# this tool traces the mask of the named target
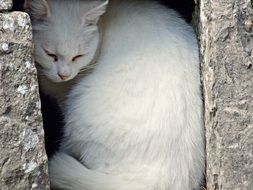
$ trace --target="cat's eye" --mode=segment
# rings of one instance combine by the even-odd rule
[[[72,58],[72,62],[74,62],[78,59],[84,56],[85,55],[78,55]]]
[[[58,57],[54,54],[49,54],[47,55],[51,57],[55,60],[53,61],[56,62],[58,61]]]
[[[55,63],[56,61],[57,63],[58,59],[57,55],[53,54],[46,50],[44,50],[48,56],[52,57],[54,60]]]

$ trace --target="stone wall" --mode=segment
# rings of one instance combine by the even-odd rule
[[[252,67],[253,51],[253,40],[252,36],[253,32],[253,12],[250,0],[199,0],[199,29],[202,69],[202,75],[205,105],[206,146],[207,156],[207,190],[253,190],[253,71]]]
[[[32,56],[32,36],[30,20],[27,14],[19,12],[10,12],[7,10],[11,9],[12,3],[10,0],[0,0],[0,88],[0,190],[49,189],[49,184],[47,172],[47,159],[44,147],[44,136],[38,89],[37,75]]]

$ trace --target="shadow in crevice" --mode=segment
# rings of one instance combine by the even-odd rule
[[[56,100],[45,95],[41,92],[40,91],[41,103],[41,109],[43,117],[44,130],[45,134],[45,145],[47,154],[49,158],[59,149],[60,141],[62,137],[63,117],[60,109],[57,104]]]
[[[192,15],[194,11],[195,5],[195,4],[194,0],[156,0],[163,4],[170,8],[171,8],[179,12],[184,19],[188,22],[191,22],[192,18]]]
[[[23,11],[23,8],[24,0],[13,0],[13,6],[12,10],[15,11]]]

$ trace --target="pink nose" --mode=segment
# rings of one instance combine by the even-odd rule
[[[65,75],[61,74],[58,73],[58,76],[63,80],[65,80],[69,78],[69,75]]]

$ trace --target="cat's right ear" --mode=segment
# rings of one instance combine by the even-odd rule
[[[97,7],[96,7],[93,9],[89,11],[83,15],[81,16],[83,17],[82,20],[82,24],[85,25],[96,25],[100,17],[101,16],[105,13],[109,2],[109,0],[103,0],[103,2]]]
[[[25,0],[24,4],[24,8],[25,10],[30,16],[33,20],[42,20],[48,18],[50,15],[50,11],[49,6],[47,0]]]

